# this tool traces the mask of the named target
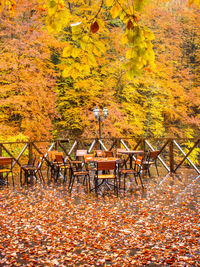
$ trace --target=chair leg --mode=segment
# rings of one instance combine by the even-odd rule
[[[138,176],[140,180],[142,187],[143,189],[144,187],[140,173],[139,172]]]
[[[72,176],[70,185],[69,186],[69,192],[71,193],[75,179],[75,176]]]
[[[67,169],[65,167],[64,172],[63,183],[65,183],[66,179],[66,177]]]
[[[22,188],[22,167],[20,170],[20,184]]]
[[[148,174],[149,178],[151,178],[150,167],[150,165],[147,170],[148,170]]]
[[[114,180],[114,192],[116,189],[116,192],[117,194],[116,194],[118,198],[118,188],[117,179],[116,177]]]
[[[9,173],[7,173],[6,175],[6,179],[7,183],[6,181],[7,185],[7,189],[8,187],[8,177]]]
[[[126,178],[127,174],[124,174],[124,193],[126,189]]]
[[[91,190],[90,181],[90,175],[87,175],[87,188],[89,194]]]
[[[135,182],[137,186],[138,184],[137,179],[137,175],[134,174]]]
[[[158,176],[159,176],[158,168],[157,163],[155,160],[155,164]]]
[[[121,187],[121,176],[120,172],[118,176],[119,178],[119,190]]]
[[[98,179],[96,178],[94,179],[95,185],[95,192],[97,196],[98,181]]]
[[[11,172],[12,177],[13,189],[15,187],[14,180],[13,172]]]
[[[38,174],[41,181],[45,184],[44,178],[42,174],[41,170],[38,170]]]

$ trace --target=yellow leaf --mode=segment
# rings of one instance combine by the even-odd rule
[[[84,50],[88,49],[87,48],[87,43],[81,40],[80,43],[81,48]]]
[[[63,57],[67,57],[71,56],[72,51],[73,47],[69,45],[70,46],[66,46],[63,50]]]
[[[154,34],[152,32],[148,30],[144,30],[143,32],[144,32],[145,39],[146,38],[149,40],[154,40],[155,38]]]
[[[68,67],[64,69],[62,73],[62,76],[65,78],[69,76],[70,71],[70,67]]]
[[[95,46],[103,53],[107,52],[106,51],[106,47],[103,42],[99,41],[95,43]]]
[[[71,24],[72,31],[72,34],[77,34],[81,33],[81,23],[77,22],[79,23]]]
[[[128,43],[128,40],[127,35],[124,34],[121,39],[122,44],[124,44]]]
[[[137,53],[134,48],[130,49],[126,52],[126,58],[129,59],[133,58],[137,58]]]
[[[112,6],[114,1],[112,0],[106,0],[106,4],[108,7]]]
[[[81,50],[77,48],[73,48],[71,54],[73,58],[74,58],[78,57],[81,51]]]
[[[98,51],[100,50],[96,48],[98,47],[94,46],[93,49],[93,53],[98,56],[100,57],[101,55],[101,51]]]
[[[97,65],[96,60],[93,54],[92,53],[88,53],[88,60],[90,65],[96,66]]]
[[[119,4],[116,2],[114,6],[111,8],[110,12],[113,18],[115,18],[120,15],[120,14],[122,10]]]
[[[53,16],[56,12],[57,11],[57,7],[55,6],[51,8],[48,8],[48,14],[49,16]]]

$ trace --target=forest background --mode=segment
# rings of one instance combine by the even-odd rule
[[[109,111],[109,117],[103,121],[103,134],[107,137],[115,137],[124,136],[183,137],[191,138],[199,136],[200,116],[200,21],[199,10],[195,3],[199,6],[199,1],[175,0],[168,1],[128,0],[98,0],[94,1],[86,0],[49,0],[43,1],[31,0],[5,1],[1,0],[0,33],[0,49],[1,53],[0,72],[0,140],[13,141],[38,140],[52,138],[85,137],[96,137],[98,126],[93,114],[93,110],[97,105],[101,110],[105,105]]]

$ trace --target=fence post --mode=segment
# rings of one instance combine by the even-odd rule
[[[174,170],[174,145],[173,140],[171,137],[169,140],[169,154],[170,168],[170,172],[172,173],[176,172]]]
[[[28,163],[31,164],[33,163],[33,147],[32,142],[29,142],[29,146],[28,144],[29,150],[29,159]]]
[[[145,150],[145,139],[143,137],[141,140],[141,147],[144,152]]]
[[[0,146],[0,157],[2,157],[2,146]],[[0,179],[3,179],[3,173],[0,174]]]
[[[116,143],[117,148],[120,148],[121,146],[120,138],[117,138]]]
[[[55,143],[55,150],[57,151],[59,147],[58,142],[57,140]]]

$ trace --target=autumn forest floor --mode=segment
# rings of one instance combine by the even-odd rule
[[[174,176],[164,174],[159,177],[155,175],[150,179],[144,179],[146,189],[142,190],[140,185],[136,186],[133,181],[129,183],[126,195],[122,190],[118,198],[111,193],[98,197],[86,194],[81,184],[75,187],[70,196],[65,185],[54,185],[44,186],[37,184],[28,188],[22,188],[18,187],[14,189],[4,187],[0,188],[0,266],[134,266],[200,266],[200,178],[192,172],[184,172]]]

